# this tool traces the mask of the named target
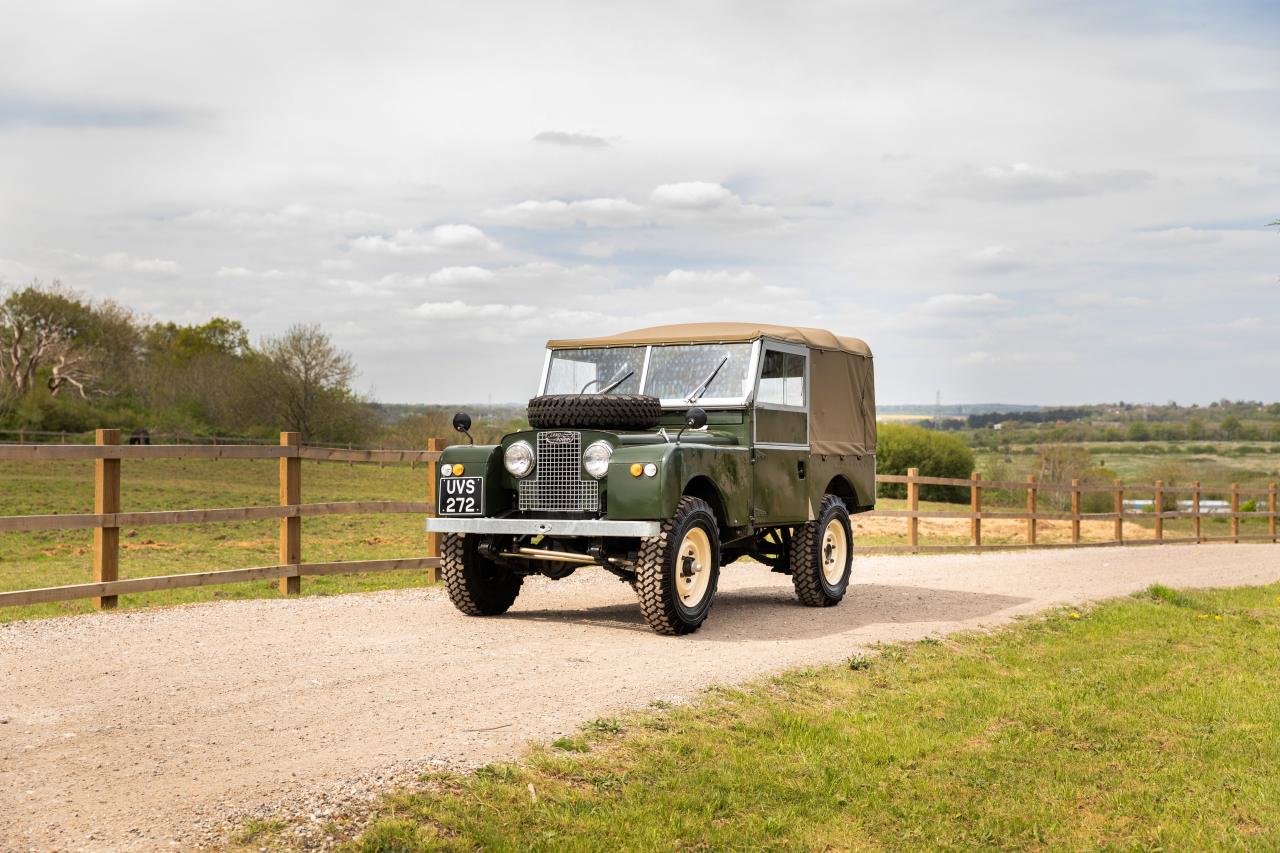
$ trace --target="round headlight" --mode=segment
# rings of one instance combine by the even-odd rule
[[[517,441],[509,446],[504,453],[504,465],[507,471],[517,478],[525,477],[533,470],[535,462],[533,449],[529,443],[524,441]]]
[[[613,450],[612,446],[604,441],[597,441],[586,448],[583,455],[583,465],[587,472],[596,479],[601,479],[606,475]]]

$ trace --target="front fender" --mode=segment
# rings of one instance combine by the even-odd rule
[[[675,460],[677,447],[673,444],[620,446],[615,449],[607,473],[607,516],[612,519],[663,519],[671,516],[679,499],[682,482]],[[637,477],[630,472],[633,464],[645,465],[652,463],[658,468],[653,478],[642,473]]]
[[[751,487],[749,455],[744,449],[733,446],[717,446],[690,444],[673,444],[625,446],[616,449],[608,471],[608,517],[616,519],[665,519],[673,516],[681,496],[690,482],[699,477],[708,479],[721,497],[726,519],[731,526],[748,524],[749,500]],[[653,463],[657,468],[656,476],[632,476],[630,469],[635,464]]]
[[[510,505],[510,494],[503,486],[503,476],[505,472],[502,466],[502,455],[500,445],[453,445],[444,450],[437,466],[437,478],[442,479],[438,470],[445,464],[463,464],[464,476],[482,476],[484,480],[484,505],[485,515],[491,516],[506,510]],[[442,494],[438,481],[435,494]]]

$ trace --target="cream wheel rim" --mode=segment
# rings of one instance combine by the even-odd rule
[[[822,538],[820,557],[823,574],[828,583],[833,586],[838,585],[842,580],[849,555],[848,538],[845,529],[839,518],[833,518],[826,527]]]
[[[676,591],[685,607],[696,607],[701,603],[709,587],[712,570],[712,550],[710,540],[706,531],[699,527],[693,527],[685,535],[678,549],[675,562],[676,578]]]

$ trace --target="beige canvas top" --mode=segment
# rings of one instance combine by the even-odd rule
[[[809,437],[811,450],[814,454],[850,455],[875,454],[877,442],[873,364],[869,347],[860,339],[836,335],[821,329],[750,323],[693,323],[651,327],[603,337],[548,341],[548,347],[561,349],[668,344],[748,342],[766,338],[807,346],[811,352]]]
[[[675,324],[651,327],[596,338],[550,340],[547,346],[553,348],[580,348],[614,346],[635,346],[670,343],[737,342],[769,338],[807,346],[816,349],[871,357],[871,351],[865,342],[856,338],[837,335],[822,329],[765,324],[731,322]]]

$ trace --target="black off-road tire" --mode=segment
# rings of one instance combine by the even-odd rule
[[[720,549],[717,523],[710,505],[698,498],[687,496],[680,499],[674,517],[663,522],[659,535],[642,539],[634,587],[639,599],[642,613],[650,626],[656,633],[667,635],[684,635],[696,631],[708,617],[716,592],[720,567]],[[701,527],[706,533],[712,555],[711,564],[703,569],[711,573],[702,601],[692,608],[684,603],[677,589],[679,548],[689,530],[695,526]]]
[[[523,577],[484,557],[478,550],[478,537],[454,533],[443,533],[441,537],[441,576],[451,601],[458,610],[471,616],[490,616],[502,614],[512,606],[521,589]]]
[[[621,429],[647,429],[658,425],[662,412],[659,398],[644,395],[600,394],[566,394],[562,395],[544,395],[531,399],[528,404],[528,419],[533,428]]]
[[[840,497],[828,493],[823,497],[816,520],[795,527],[791,536],[790,567],[796,595],[802,604],[813,607],[829,607],[838,604],[846,593],[851,575],[853,548],[852,528],[847,508]],[[823,570],[823,534],[832,520],[838,520],[844,531],[847,554],[842,574],[837,584],[830,582]]]

